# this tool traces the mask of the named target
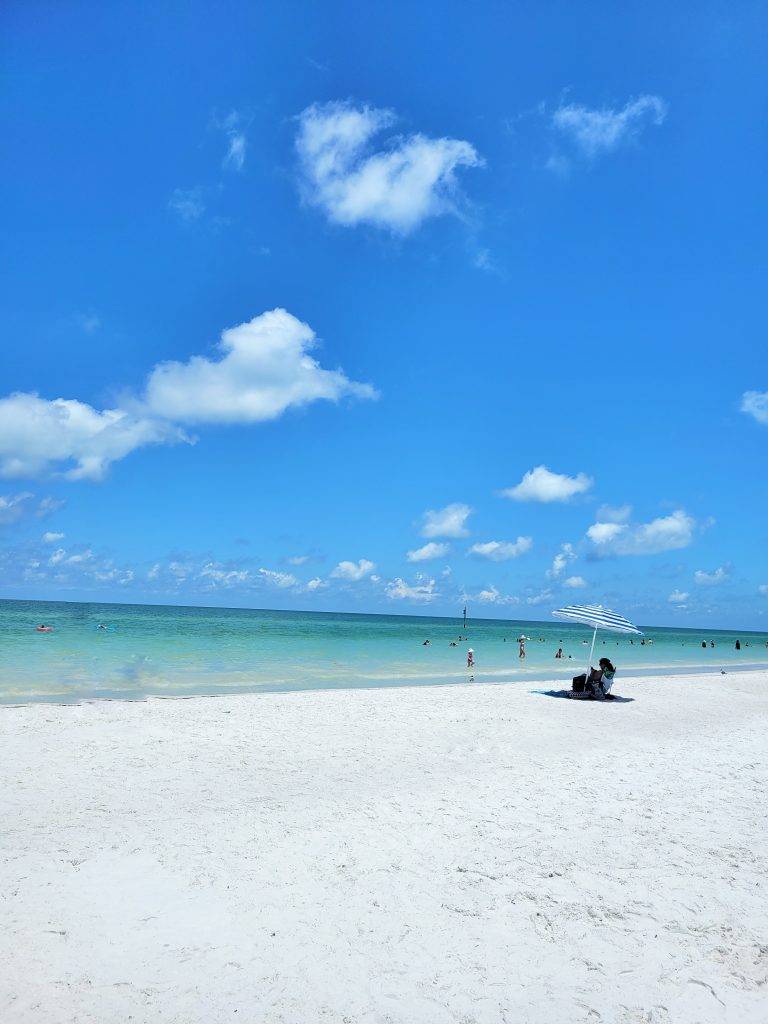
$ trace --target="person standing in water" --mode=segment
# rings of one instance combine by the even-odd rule
[[[525,641],[525,637],[523,636],[519,638],[519,659],[524,660],[526,657]]]
[[[473,649],[469,648],[467,652],[467,668],[472,670],[475,666],[474,655]]]

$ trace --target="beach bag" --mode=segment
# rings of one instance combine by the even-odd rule
[[[586,679],[586,674],[582,673],[582,674],[573,678],[572,683],[572,688],[573,692],[579,693],[583,693],[585,689]]]

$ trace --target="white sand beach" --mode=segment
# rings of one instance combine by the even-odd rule
[[[531,684],[364,690],[0,708],[2,923],[0,934],[0,1021],[42,1024],[217,1024],[224,1021],[299,1024],[483,1024],[764,1022],[768,1017],[768,672],[700,677],[617,679],[616,691],[634,702],[607,704],[561,700],[533,693]]]

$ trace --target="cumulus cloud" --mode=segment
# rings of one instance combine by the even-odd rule
[[[409,600],[418,602],[429,603],[438,596],[436,589],[436,580],[420,578],[413,584],[409,584],[401,578],[397,577],[386,584],[385,593],[388,598],[394,600]]]
[[[659,517],[648,523],[642,524],[607,522],[597,522],[587,529],[587,536],[594,546],[595,553],[619,555],[636,555],[653,554],[687,547],[692,541],[696,527],[696,520],[683,510],[676,510],[668,515]]]
[[[375,562],[362,558],[357,562],[346,560],[340,561],[332,571],[330,575],[335,578],[356,582],[371,574],[375,567]]]
[[[62,475],[69,480],[101,479],[111,464],[142,446],[173,443],[190,439],[176,426],[158,419],[134,415],[122,409],[98,410],[77,400],[55,399],[50,401],[30,393],[16,393],[0,400],[0,475],[7,477],[30,477],[44,474],[56,466],[63,466]]]
[[[64,539],[65,535],[63,532],[46,531],[42,536],[43,543],[47,544],[56,543]]]
[[[574,477],[550,471],[546,466],[540,465],[525,473],[520,483],[501,492],[503,496],[519,501],[532,501],[545,503],[564,502],[577,495],[588,492],[594,481],[584,473],[579,473]]]
[[[678,590],[680,589],[676,589],[668,596],[668,602],[677,605],[685,604],[689,598],[689,593]]]
[[[706,586],[720,584],[729,578],[731,573],[731,566],[726,564],[719,567],[711,571],[701,570],[694,571],[694,580],[696,584]]]
[[[315,592],[328,586],[328,584],[319,577],[314,577],[307,582],[305,586],[306,591],[310,592]]]
[[[533,542],[531,537],[519,536],[515,542],[501,541],[497,540],[474,544],[469,549],[469,554],[499,562],[518,557],[531,549]]]
[[[748,391],[743,394],[740,408],[742,412],[752,416],[759,424],[768,425],[768,392]]]
[[[145,405],[153,414],[182,423],[256,423],[277,418],[289,408],[302,406],[321,399],[337,402],[346,395],[373,399],[376,393],[370,385],[353,382],[340,370],[326,370],[309,354],[316,344],[316,337],[311,328],[283,309],[275,309],[223,332],[218,348],[222,358],[215,360],[196,355],[186,362],[168,362],[160,364],[151,373],[146,384]]]
[[[560,550],[554,557],[551,568],[546,573],[547,577],[551,579],[556,579],[560,577],[570,562],[576,559],[577,556],[572,544],[568,543],[563,543]]]
[[[470,506],[460,503],[452,503],[439,510],[428,510],[424,513],[421,531],[422,536],[429,538],[445,537],[450,538],[459,538],[468,536],[469,532],[465,524],[473,510]]]
[[[484,162],[469,142],[448,138],[429,138],[420,134],[374,142],[375,138],[396,122],[396,116],[389,110],[355,105],[349,101],[310,105],[299,115],[296,147],[300,163],[302,191],[306,200],[321,209],[332,222],[346,226],[370,224],[404,235],[415,229],[427,218],[455,212],[458,193],[455,171],[461,167],[479,167]]]
[[[581,154],[591,159],[614,150],[627,141],[638,136],[649,125],[661,125],[665,120],[668,108],[663,99],[654,95],[642,95],[628,101],[623,108],[617,109],[606,107],[599,109],[591,109],[579,104],[563,104],[553,113],[552,120],[553,127],[571,139]]]
[[[408,550],[406,558],[410,562],[419,562],[431,560],[444,557],[450,551],[450,547],[447,543],[429,542],[418,549]]]
[[[587,583],[583,576],[575,575],[567,578],[563,581],[563,586],[573,589],[586,587]]]
[[[325,370],[310,353],[317,341],[310,327],[282,309],[275,309],[223,332],[218,346],[220,359],[196,356],[185,362],[162,362],[148,376],[143,398],[137,400],[126,397],[119,408],[100,410],[74,399],[44,399],[35,394],[19,393],[0,399],[0,475],[8,477],[37,476],[57,468],[67,479],[102,479],[111,464],[143,446],[193,441],[180,424],[227,423],[253,424],[277,418],[288,410],[321,400],[337,402],[345,396],[373,399],[376,395],[372,386],[351,381],[341,369]]]

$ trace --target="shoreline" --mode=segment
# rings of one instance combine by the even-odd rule
[[[10,699],[0,696],[0,708],[27,707],[37,705],[69,707],[89,703],[112,702],[139,703],[150,700],[182,700],[236,696],[253,696],[273,694],[374,691],[490,686],[506,687],[525,684],[548,685],[566,689],[573,675],[553,676],[546,673],[514,678],[492,678],[495,673],[491,670],[487,674],[474,670],[475,679],[472,683],[467,679],[444,680],[428,676],[408,677],[392,677],[385,681],[362,682],[357,684],[345,682],[335,685],[298,686],[264,685],[252,688],[243,687],[191,693],[149,692],[132,696],[128,693],[112,692],[65,699],[58,695],[44,696],[22,696],[17,699]],[[714,677],[755,673],[768,673],[768,661],[732,665],[725,663],[719,667],[686,665],[642,667],[633,665],[617,677],[619,689],[623,681],[635,681],[645,679],[671,679],[697,676]],[[574,663],[574,675],[578,673],[578,666]]]

